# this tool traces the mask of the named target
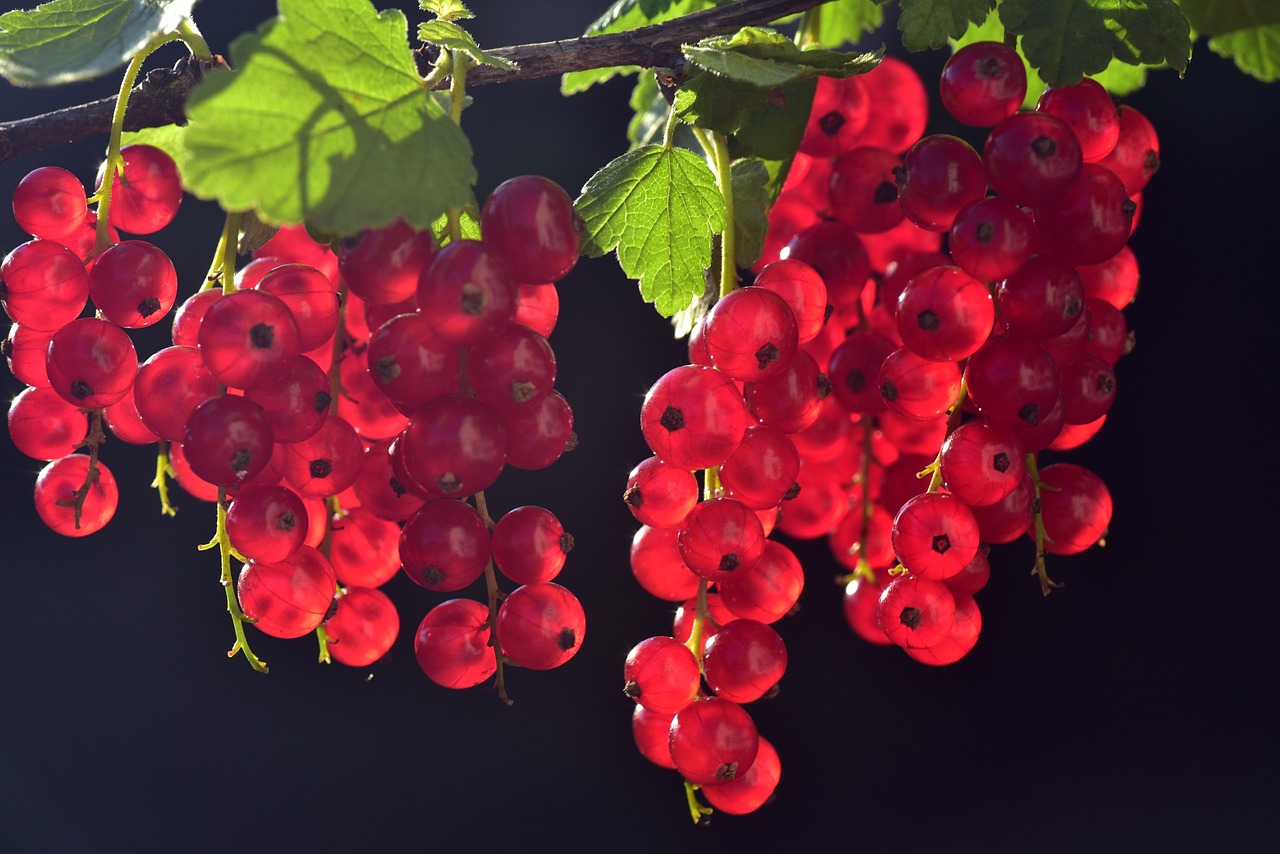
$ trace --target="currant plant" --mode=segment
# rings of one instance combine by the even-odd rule
[[[214,505],[214,549],[237,653],[265,673],[246,626],[279,639],[316,635],[321,661],[366,668],[399,643],[400,611],[381,588],[400,573],[427,590],[453,595],[421,616],[411,645],[425,675],[444,688],[490,685],[507,704],[506,667],[547,670],[573,659],[585,639],[584,606],[558,579],[575,540],[549,508],[525,505],[495,515],[487,498],[505,468],[543,470],[578,443],[571,406],[556,390],[557,285],[580,259],[611,254],[687,346],[688,362],[655,379],[640,409],[640,431],[653,454],[631,471],[622,497],[638,522],[629,565],[644,591],[681,607],[671,628],[637,642],[622,665],[636,745],[647,759],[681,774],[692,819],[754,811],[774,795],[782,759],[743,706],[776,696],[789,661],[784,629],[807,580],[838,573],[851,630],[929,665],[953,664],[977,645],[990,546],[1029,537],[1042,592],[1055,588],[1046,556],[1076,554],[1106,538],[1113,504],[1102,478],[1082,466],[1041,456],[1083,445],[1103,426],[1117,391],[1116,363],[1134,347],[1124,310],[1137,292],[1138,263],[1126,244],[1138,223],[1143,188],[1160,167],[1160,141],[1149,117],[1116,102],[1158,67],[1185,73],[1194,30],[1256,77],[1280,77],[1274,30],[1192,0],[1143,4],[901,0],[898,27],[907,50],[954,48],[936,89],[950,116],[984,136],[927,135],[929,82],[881,49],[848,50],[882,25],[883,9],[869,0],[618,0],[576,41],[484,51],[461,24],[471,13],[457,0],[424,0],[413,40],[406,15],[359,0],[279,0],[279,16],[215,56],[192,19],[194,0],[60,0],[0,16],[0,73],[21,86],[72,82],[126,67],[109,111],[88,105],[73,130],[47,116],[0,125],[0,159],[74,136],[105,135],[107,152],[91,185],[60,166],[37,167],[12,190],[14,221],[30,236],[0,264],[0,302],[13,322],[3,351],[22,390],[8,412],[15,447],[47,464],[34,483],[37,514],[57,533],[83,537],[110,523],[118,498],[116,478],[99,455],[106,437],[157,448],[154,481],[162,514],[173,515],[169,482]],[[560,74],[566,96],[618,75],[635,74],[628,150],[594,173],[576,198],[540,175],[513,176],[480,201],[464,112],[483,84]],[[146,238],[171,224],[186,193],[217,203],[227,215],[203,283],[181,283],[168,256]],[[179,69],[134,86],[153,51],[178,40],[191,52]],[[787,539],[827,538],[832,566],[802,568]],[[173,346],[140,355],[129,332],[168,322]]]

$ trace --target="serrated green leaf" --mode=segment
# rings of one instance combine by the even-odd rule
[[[460,26],[449,21],[438,19],[419,24],[418,40],[449,50],[461,50],[467,53],[475,63],[491,66],[510,71],[518,69],[517,63],[486,53],[480,49],[472,36]]]
[[[745,27],[733,35],[709,37],[694,45],[685,45],[682,50],[686,58],[703,69],[738,82],[765,88],[819,75],[845,77],[870,71],[879,61],[875,53],[853,54],[821,49],[801,49],[789,38],[775,31],[754,27]]]
[[[1145,84],[1148,70],[1154,66],[1131,65],[1114,58],[1103,71],[1090,76],[1114,96],[1124,96],[1138,90]],[[951,42],[953,50],[975,42],[986,41],[1004,42],[1005,32],[998,15],[998,10],[993,10],[984,22],[972,25],[962,37]],[[1027,80],[1027,90],[1023,105],[1024,109],[1034,109],[1047,85],[1019,51]]]
[[[590,36],[626,31],[678,17],[718,4],[707,0],[617,0],[598,19],[589,25],[583,35]],[[561,94],[566,95],[576,94],[616,76],[634,73],[640,70],[638,66],[616,66],[565,73],[561,79]]]
[[[731,169],[734,209],[734,261],[737,267],[746,268],[751,266],[761,257],[768,228],[767,214],[769,205],[767,186],[770,176],[764,160],[755,158],[735,160],[731,165]]]
[[[1228,2],[1221,0],[1180,0],[1179,5],[1191,24],[1200,35],[1212,37],[1241,30],[1264,28],[1280,25],[1280,5],[1272,0],[1232,0]]]
[[[0,75],[17,86],[48,86],[92,78],[123,66],[155,37],[173,31],[190,15],[196,0],[55,0],[28,11],[16,10],[0,15]]]
[[[703,159],[684,149],[651,145],[629,151],[606,165],[589,179],[575,205],[586,227],[582,253],[595,258],[614,250],[626,275],[639,280],[642,297],[667,317],[687,307],[704,289],[704,272],[711,262],[713,236],[725,227],[725,208],[713,174]]]
[[[816,78],[798,80],[781,86],[765,89],[702,71],[682,85],[676,96],[674,107],[681,120],[700,127],[732,135],[747,154],[770,160],[788,160],[793,157],[802,137],[816,86]]]
[[[308,222],[336,234],[353,235],[365,228],[385,226],[399,216],[417,228],[426,228],[445,211],[468,203],[476,177],[468,141],[418,75],[407,41],[407,21],[400,11],[376,12],[367,0],[279,0],[280,16],[238,39],[231,46],[233,72],[214,72],[193,90],[185,106],[189,120],[182,169],[188,189],[202,198],[218,200],[226,210],[256,209],[267,222]]]
[[[1166,63],[1181,73],[1185,70],[1191,47],[1189,24],[1172,0],[1004,0],[999,7],[1000,20],[1007,30],[1020,35],[1019,46],[1029,62],[1050,86],[1072,85],[1082,78],[1102,72],[1114,58],[1131,65],[1142,64],[1155,65]]]
[[[970,24],[983,21],[994,4],[995,0],[901,0],[901,12],[898,23],[904,47],[912,51],[941,48],[951,39],[960,38]]]
[[[453,21],[474,18],[474,15],[467,6],[458,0],[419,0],[419,8],[435,15],[437,19],[445,21]]]
[[[1209,48],[1221,56],[1232,59],[1241,70],[1264,82],[1274,82],[1280,79],[1280,25],[1275,24],[1267,26],[1237,30],[1213,37],[1208,43]]]
[[[846,43],[857,43],[863,34],[877,29],[883,22],[883,9],[873,0],[835,0],[819,7],[818,38],[821,44],[829,48],[837,48]]]

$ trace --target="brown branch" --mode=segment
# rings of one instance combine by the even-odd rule
[[[624,65],[663,67],[680,63],[679,46],[708,36],[733,32],[744,26],[763,24],[820,5],[827,0],[742,0],[627,32],[500,48],[487,52],[518,63],[519,69],[511,72],[488,66],[475,67],[468,73],[467,84],[473,86],[553,76],[569,72]],[[33,151],[108,133],[116,99],[112,97],[0,125],[0,163]],[[152,70],[131,94],[124,129],[131,130],[185,122],[183,107],[187,96],[202,75],[198,64],[184,59],[173,68]]]
[[[708,9],[668,21],[625,32],[495,49],[486,52],[519,64],[518,71],[509,72],[490,66],[482,66],[469,70],[467,77],[468,86],[560,75],[568,72],[617,66],[665,67],[681,62],[680,46],[709,36],[735,32],[742,27],[762,24],[820,5],[828,0],[741,0],[735,3]]]

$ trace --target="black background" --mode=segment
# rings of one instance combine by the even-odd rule
[[[1274,198],[1279,189],[1280,91],[1247,78],[1200,43],[1185,80],[1162,73],[1130,99],[1159,129],[1163,166],[1145,194],[1142,224],[1132,242],[1142,269],[1141,297],[1127,312],[1139,346],[1119,364],[1119,397],[1103,433],[1067,458],[1095,469],[1109,484],[1117,505],[1107,547],[1050,563],[1067,588],[1042,600],[1026,542],[996,548],[992,583],[979,597],[985,628],[974,654],[950,668],[932,669],[854,638],[842,619],[835,567],[822,541],[796,546],[808,570],[800,615],[778,624],[791,656],[780,697],[748,707],[784,762],[776,801],[748,817],[717,815],[705,830],[691,826],[678,776],[649,764],[633,748],[620,672],[627,649],[644,637],[669,631],[671,607],[644,594],[627,569],[633,522],[619,498],[628,469],[646,455],[636,418],[647,385],[683,358],[683,348],[610,259],[583,260],[561,285],[558,387],[574,406],[581,448],[542,472],[508,472],[488,494],[494,508],[538,502],[558,513],[579,544],[559,580],[580,596],[589,617],[582,653],[555,672],[510,671],[511,710],[484,689],[452,693],[425,679],[412,657],[411,633],[423,614],[443,598],[397,578],[387,588],[401,610],[402,634],[389,660],[368,670],[316,666],[314,640],[280,641],[250,630],[254,648],[273,668],[266,678],[224,655],[232,640],[215,555],[194,550],[213,533],[213,509],[179,493],[177,519],[159,516],[151,451],[111,442],[102,453],[121,485],[121,507],[107,530],[80,541],[52,535],[35,516],[30,491],[39,465],[3,443],[3,512],[0,516],[0,846],[8,850],[397,850],[401,849],[676,850],[747,844],[748,850],[836,844],[864,850],[1140,850],[1269,849],[1279,841],[1276,716],[1274,413],[1277,317]],[[507,176],[538,172],[575,193],[595,169],[624,150],[629,83],[613,83],[566,101],[547,80],[479,88],[463,123],[475,146],[480,198]],[[474,32],[486,47],[573,36],[607,4],[603,2],[519,3],[476,0]],[[203,276],[221,228],[219,212],[188,197],[178,221],[155,240],[173,255],[188,294]],[[0,89],[0,121],[112,93],[113,81],[51,90]],[[0,198],[31,168],[53,162],[91,180],[104,143],[94,139],[0,165]],[[195,16],[216,52],[269,13],[269,3],[203,3]],[[931,89],[945,55],[912,57]],[[142,357],[167,343],[165,325],[137,339]],[[6,217],[0,243],[11,248],[24,238]],[[939,118],[930,130],[956,132]]]

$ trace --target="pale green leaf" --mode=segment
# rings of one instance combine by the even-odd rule
[[[731,36],[708,37],[695,45],[685,45],[682,50],[686,58],[702,68],[735,81],[763,88],[769,88],[800,79],[822,75],[844,77],[864,73],[875,67],[879,60],[878,55],[872,53],[852,54],[820,49],[801,50],[790,38],[771,30],[747,26]]]
[[[1241,70],[1265,82],[1274,82],[1280,79],[1280,23],[1267,26],[1236,30],[1211,38],[1208,44],[1211,50],[1220,55],[1232,59]]]
[[[188,189],[202,198],[217,199],[226,210],[239,211],[255,208],[266,222],[309,222],[326,231],[346,236],[402,218],[415,227],[426,228],[446,210],[467,204],[476,175],[468,141],[418,75],[407,41],[407,21],[400,11],[375,12],[366,0],[279,0],[280,16],[236,40],[231,47],[233,72],[214,72],[194,89],[187,103],[186,157],[180,163]]]
[[[1200,35],[1211,37],[1242,30],[1263,29],[1280,25],[1280,4],[1272,0],[1179,0],[1179,5],[1191,24]]]
[[[751,266],[761,257],[768,228],[767,216],[769,201],[767,186],[770,178],[769,172],[763,160],[751,158],[734,161],[731,166],[734,212],[734,261],[737,267],[746,268]]]
[[[950,40],[962,36],[970,23],[983,21],[994,4],[995,0],[901,0],[901,12],[897,27],[902,33],[903,45],[909,50],[915,51],[941,48]]]
[[[185,156],[185,140],[186,126],[174,124],[159,127],[147,128],[134,132],[123,132],[122,137],[122,146],[137,144],[151,145],[164,151],[176,162],[180,162]]]
[[[453,21],[473,18],[474,15],[467,6],[458,0],[419,0],[420,9],[430,12],[438,19],[445,21]]]
[[[459,223],[461,239],[468,240],[479,240],[481,236],[479,219],[475,211],[479,208],[474,203],[460,211]],[[442,247],[451,242],[446,214],[438,218],[431,226],[432,233],[435,237],[437,245]]]
[[[713,236],[725,227],[725,208],[713,174],[703,159],[684,149],[653,145],[635,149],[608,163],[588,181],[575,205],[586,227],[582,253],[595,258],[614,250],[626,275],[639,280],[641,296],[667,318],[688,306],[704,290],[704,273],[711,261]]]
[[[506,59],[494,56],[481,50],[471,35],[461,27],[449,21],[439,19],[421,23],[418,30],[418,40],[435,45],[447,50],[461,50],[468,54],[475,63],[491,66],[510,71],[518,68],[517,64]]]
[[[818,37],[821,44],[830,48],[837,48],[846,43],[857,43],[864,33],[870,32],[880,27],[883,21],[883,9],[873,0],[835,0],[819,7]]]
[[[123,66],[157,36],[174,31],[185,18],[189,17],[196,0],[54,0],[29,11],[16,10],[0,15],[0,75],[18,86],[47,86],[92,78]]]

